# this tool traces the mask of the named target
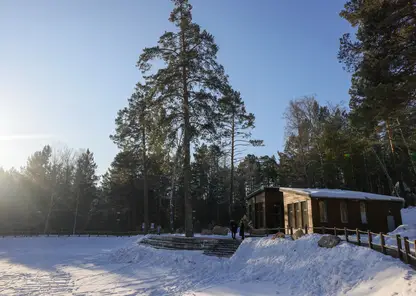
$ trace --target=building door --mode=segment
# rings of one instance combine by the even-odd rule
[[[396,229],[394,216],[390,215],[388,217],[387,215],[388,231],[390,232],[394,231]]]
[[[260,202],[255,204],[256,212],[256,223],[255,228],[263,228],[264,226],[264,207],[264,203]]]

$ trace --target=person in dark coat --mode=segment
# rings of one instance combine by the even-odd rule
[[[230,223],[230,229],[232,234],[232,238],[235,239],[236,239],[237,227],[238,227],[236,222],[233,219]]]
[[[239,234],[242,239],[243,240],[244,240],[245,228],[244,230],[245,226],[243,221],[242,220],[240,226],[240,230]]]

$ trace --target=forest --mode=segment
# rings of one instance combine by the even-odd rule
[[[155,46],[142,49],[137,65],[141,78],[124,108],[118,111],[115,122],[115,132],[108,137],[120,150],[103,176],[98,175],[93,150],[55,149],[49,145],[29,156],[26,165],[20,168],[0,169],[0,232],[81,233],[87,231],[137,231],[144,222],[146,232],[152,223],[159,224],[166,230],[183,231],[187,236],[213,225],[228,225],[230,219],[240,219],[245,213],[245,195],[262,186],[277,186],[307,188],[336,188],[400,196],[404,198],[407,206],[415,204],[416,162],[416,1],[347,1],[339,15],[356,29],[355,35],[345,34],[340,37],[338,61],[351,75],[350,104],[321,104],[314,96],[305,96],[290,101],[284,113],[285,126],[270,127],[286,130],[284,148],[273,155],[255,155],[256,147],[268,144],[251,136],[255,125],[255,115],[246,110],[243,94],[233,88],[226,71],[216,58],[219,48],[213,36],[192,20],[192,6],[188,0],[173,0],[173,10],[169,18],[171,25],[163,35],[155,39]]]

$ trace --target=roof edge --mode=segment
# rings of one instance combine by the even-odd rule
[[[305,191],[294,188],[284,187],[280,187],[280,191],[284,192],[288,192],[297,194],[306,196],[311,197],[310,193]]]
[[[247,200],[257,195],[262,192],[266,191],[268,189],[275,189],[279,190],[280,188],[281,187],[266,186],[262,186],[257,189],[253,191],[246,196],[246,200]]]

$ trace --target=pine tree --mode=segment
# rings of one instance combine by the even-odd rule
[[[135,92],[129,100],[128,107],[120,110],[116,119],[116,133],[110,137],[121,149],[140,155],[142,167],[143,190],[144,196],[144,219],[145,227],[144,231],[147,233],[149,226],[149,206],[148,173],[148,167],[149,163],[148,158],[149,142],[152,135],[157,135],[156,131],[152,128],[156,128],[156,125],[152,124],[152,116],[155,115],[152,109],[152,100],[154,91],[147,86],[137,83]]]
[[[235,91],[228,87],[225,92],[225,94],[220,101],[220,114],[223,116],[221,125],[222,127],[224,142],[223,146],[229,148],[230,162],[230,179],[229,202],[228,200],[229,208],[229,218],[232,219],[232,211],[234,199],[234,177],[235,169],[234,167],[235,163],[241,155],[246,147],[251,146],[263,146],[263,140],[255,140],[251,139],[251,131],[254,127],[255,115],[247,112],[243,101],[239,92]]]
[[[75,186],[76,202],[74,212],[73,234],[77,229],[79,221],[79,218],[82,218],[83,225],[82,229],[86,229],[91,218],[91,206],[93,202],[97,196],[97,187],[98,177],[96,174],[97,165],[95,164],[93,153],[88,149],[79,155],[76,166],[75,179],[74,188]]]
[[[214,133],[218,124],[218,93],[223,87],[227,80],[222,67],[216,61],[216,56],[218,49],[213,36],[192,21],[192,7],[187,0],[174,0],[174,8],[169,19],[175,26],[177,30],[173,32],[167,32],[161,36],[157,46],[149,48],[145,48],[138,62],[138,67],[146,76],[146,81],[158,90],[158,103],[165,109],[170,120],[169,124],[176,134],[177,129],[183,129],[183,151],[184,155],[183,168],[184,178],[185,224],[186,236],[193,236],[192,221],[192,201],[190,193],[191,170],[190,163],[190,150],[191,142],[196,141],[201,136],[208,136]],[[165,64],[157,70],[155,74],[150,73],[151,63],[157,60],[161,60]]]
[[[416,43],[416,2],[407,0],[387,1],[367,1],[351,0],[346,3],[344,9],[340,15],[358,29],[355,40],[351,39],[347,33],[341,39],[339,58],[353,74],[350,92],[351,96],[350,104],[355,121],[370,133],[381,124],[385,125],[390,147],[396,178],[399,182],[401,191],[405,193],[403,182],[403,169],[401,164],[404,157],[410,162],[409,146],[406,142],[403,149],[398,149],[394,142],[395,132],[393,124],[398,122],[399,117],[414,110],[416,99],[415,91],[416,87],[416,54],[414,50]],[[402,153],[405,148],[408,153]]]

